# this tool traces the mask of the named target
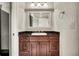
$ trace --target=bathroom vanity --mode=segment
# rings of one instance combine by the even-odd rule
[[[43,32],[39,31],[41,32],[37,31],[28,31],[24,32],[19,32],[19,55],[22,56],[59,56],[59,32],[47,31],[41,31]]]

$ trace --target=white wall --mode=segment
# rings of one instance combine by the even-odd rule
[[[55,3],[54,8],[55,6],[55,14],[54,18],[55,22],[55,30],[60,32],[60,51],[61,53],[59,54],[67,56],[70,55],[79,55],[78,46],[79,45],[78,42],[79,38],[78,37],[78,25],[77,20],[78,22],[77,15],[77,3],[68,3],[64,2],[66,3]],[[64,11],[65,13],[63,16],[62,18],[62,16],[58,17],[57,14],[58,16],[61,11]]]
[[[79,46],[78,41],[79,43],[79,38],[77,34],[78,34],[78,25],[77,20],[78,22],[77,15],[77,5],[78,7],[77,3],[70,3],[62,2],[64,3],[59,2],[55,2],[54,5],[54,10],[55,8],[54,15],[54,20],[53,18],[54,22],[54,25],[53,29],[54,27],[53,31],[59,31],[60,33],[60,55],[64,56],[75,55],[79,55],[79,50],[78,52],[79,49],[78,44]],[[25,27],[27,25],[25,21],[24,7],[18,8],[21,6],[25,6],[24,3],[13,3],[12,6],[12,33],[15,33],[15,36],[12,35],[12,55],[18,55],[19,47],[18,35],[19,29],[21,31],[22,30],[26,30]],[[65,14],[62,16],[60,16],[60,12],[62,11],[65,11]],[[19,26],[21,27],[18,27]]]

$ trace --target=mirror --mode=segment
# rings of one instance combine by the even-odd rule
[[[50,19],[50,13],[49,12],[45,12],[41,11],[43,12],[29,12],[29,20],[30,24],[29,22],[30,26],[31,27],[49,27],[50,25],[49,21]]]

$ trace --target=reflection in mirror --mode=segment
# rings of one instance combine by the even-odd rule
[[[49,15],[50,13],[36,12],[38,13],[29,13],[30,25],[30,27],[49,27],[49,20],[48,22],[49,18]]]

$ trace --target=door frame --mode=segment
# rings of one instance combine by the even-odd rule
[[[1,9],[2,5],[0,5],[0,52],[1,50]]]

